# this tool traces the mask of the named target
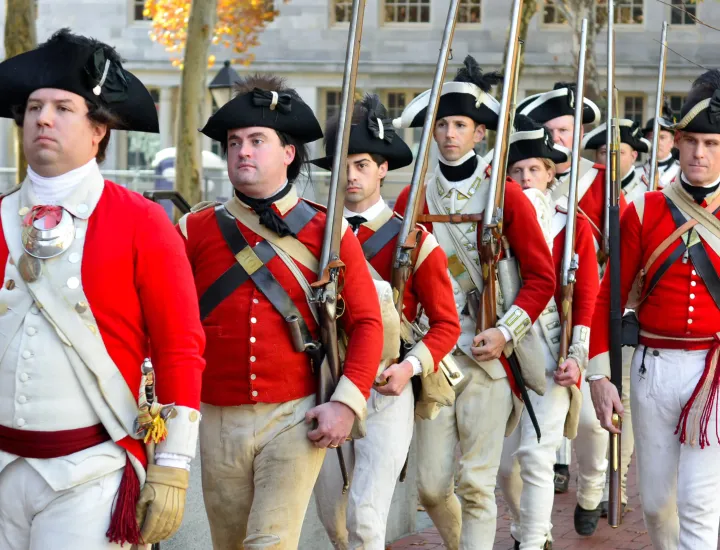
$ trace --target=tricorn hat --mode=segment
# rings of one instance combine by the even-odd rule
[[[516,130],[509,139],[508,165],[531,158],[545,158],[551,160],[556,164],[566,163],[570,157],[570,150],[560,145],[556,145],[547,129],[526,116],[519,114],[515,116],[514,125]]]
[[[388,163],[388,170],[394,170],[404,167],[412,163],[413,159],[412,152],[403,140],[396,133],[386,109],[381,103],[379,97],[375,94],[367,94],[363,100],[355,105],[348,147],[348,154],[359,154],[364,153],[381,155]],[[325,150],[326,156],[312,160],[312,163],[321,168],[331,170],[335,151],[338,128],[338,121],[336,117],[328,121],[325,131]]]
[[[212,139],[225,144],[227,137],[227,132],[237,128],[260,127],[270,128],[288,135],[303,143],[309,143],[321,138],[323,134],[320,125],[311,109],[300,97],[295,90],[286,87],[283,79],[256,75],[242,79],[239,85],[251,89],[238,94],[209,118],[201,132]],[[255,82],[258,86],[252,87]]]
[[[155,133],[159,132],[158,117],[154,100],[140,80],[122,67],[122,59],[114,48],[98,40],[71,33],[69,29],[64,28],[53,34],[51,38],[36,48],[5,60],[0,65],[0,117],[13,119],[13,108],[23,106],[34,91],[45,88],[61,89],[77,94],[91,103],[108,108],[120,121],[119,129]]]
[[[618,122],[620,133],[621,143],[625,143],[639,153],[649,153],[651,146],[649,141],[643,137],[640,127],[636,121],[628,119],[619,119]],[[607,143],[607,124],[603,123],[592,131],[586,134],[582,142],[582,148],[589,150],[596,150]]]
[[[475,59],[468,55],[453,81],[443,84],[436,119],[440,119],[449,116],[467,116],[478,124],[483,124],[489,129],[496,130],[500,105],[496,99],[489,94],[491,88],[502,80],[502,75],[496,72],[484,74]],[[401,116],[393,121],[395,128],[423,127],[430,95],[430,90],[426,90],[411,101],[405,108]]]
[[[664,101],[661,110],[661,116],[658,122],[661,130],[672,131],[672,125],[678,122],[667,101]],[[647,137],[647,134],[653,131],[653,127],[655,119],[654,117],[648,120],[645,126],[642,130],[643,137]]]
[[[515,112],[532,118],[536,123],[544,124],[552,119],[567,115],[574,116],[575,110],[576,84],[559,82],[554,85],[554,90],[526,97],[518,106]],[[583,98],[583,124],[593,124],[600,120],[600,111],[596,104],[587,98]]]
[[[680,115],[680,121],[672,125],[672,129],[695,133],[720,134],[720,70],[716,69],[707,72],[696,79],[682,107]]]

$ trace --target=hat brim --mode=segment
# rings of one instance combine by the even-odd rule
[[[303,143],[313,142],[323,137],[322,129],[310,107],[299,98],[293,97],[289,113],[283,113],[278,109],[256,106],[252,99],[252,91],[235,97],[210,117],[204,127],[200,130],[203,134],[220,143],[226,143],[229,130],[252,127],[266,127],[285,133]]]
[[[544,124],[549,121],[562,116],[574,116],[575,113],[574,106],[568,98],[568,88],[562,88],[550,91],[530,96],[521,101],[517,108],[517,112],[529,117],[539,124]],[[593,124],[598,122],[601,116],[600,111],[596,104],[587,98],[583,98],[583,124]]]

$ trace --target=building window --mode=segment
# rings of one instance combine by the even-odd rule
[[[614,22],[617,24],[629,24],[627,25],[642,24],[644,21],[644,0],[615,0]],[[605,21],[607,18],[607,0],[597,0],[596,5],[596,15],[599,21]]]
[[[384,0],[384,23],[429,23],[430,19],[430,0]]]
[[[145,13],[145,0],[132,0],[133,18],[134,21],[148,21],[152,19],[145,16],[144,11]]]
[[[696,21],[695,17],[697,8],[696,4],[688,2],[684,0],[671,0],[672,6],[678,6],[671,8],[671,25],[694,25]]]
[[[325,123],[332,117],[336,116],[341,108],[342,94],[341,90],[325,90],[323,96],[324,104],[321,110],[325,118],[321,122]],[[363,94],[362,90],[356,89],[354,100],[358,101],[362,99],[364,94]]]
[[[671,110],[674,116],[679,120],[682,107],[686,99],[687,95],[685,94],[673,94],[668,96],[668,100]]]
[[[543,24],[566,24],[567,20],[562,12],[562,10],[558,8],[558,0],[545,0],[543,11]]]
[[[349,23],[352,16],[352,0],[334,0],[332,3],[332,23],[336,24],[341,23]]]
[[[481,0],[460,0],[458,18],[457,22],[465,24],[477,24],[481,22]]]
[[[644,120],[644,96],[625,96],[623,100],[623,105],[624,109],[623,114],[623,118],[634,120],[640,125],[642,125]]]

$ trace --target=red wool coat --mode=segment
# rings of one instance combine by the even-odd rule
[[[414,321],[418,310],[418,305],[422,305],[429,322],[429,330],[422,340],[429,350],[435,363],[435,369],[442,358],[452,350],[457,342],[461,332],[451,283],[447,271],[447,259],[443,251],[427,231],[423,230],[418,245],[419,256],[413,272],[406,283],[403,304],[403,312],[408,321]],[[388,242],[369,262],[384,280],[390,282],[397,244],[397,237]],[[375,219],[359,226],[357,236],[361,244],[367,241],[380,226],[373,228]],[[429,254],[425,256],[425,249],[430,249],[432,245],[428,241],[429,236],[435,246]]]
[[[596,164],[592,167],[598,170],[596,177],[588,190],[578,202],[579,209],[586,217],[591,224],[593,235],[595,239],[598,243],[602,243],[602,233],[604,225],[605,215],[605,177],[606,169],[605,164]],[[627,207],[627,203],[622,193],[619,200],[621,216]]]
[[[575,250],[579,257],[573,296],[572,321],[574,327],[579,325],[590,327],[600,284],[598,275],[596,255],[593,239],[593,233],[590,225],[585,217],[578,213],[576,231]],[[555,294],[556,302],[559,306],[562,302],[562,258],[566,232],[564,228],[553,240],[553,255],[557,276],[557,284]]]
[[[142,360],[150,355],[156,372],[156,389],[158,402],[199,409],[202,372],[205,364],[202,357],[205,339],[199,320],[199,312],[190,268],[183,245],[162,207],[145,199],[140,195],[107,180],[100,199],[88,221],[81,272],[83,287],[107,351],[125,379],[132,394],[137,396],[140,385]],[[140,441],[126,437],[117,443],[146,464],[145,445]],[[3,232],[0,236],[0,275],[3,279],[9,253]]]
[[[203,380],[202,401],[217,406],[232,406],[257,403],[281,403],[315,394],[317,384],[306,353],[295,351],[286,322],[249,278],[203,320],[207,341],[205,356],[207,364]],[[377,294],[359,243],[349,229],[343,236],[340,251],[341,259],[346,265],[343,297],[346,308],[340,319],[349,340],[343,373],[367,398],[380,362],[383,342],[382,324]],[[186,248],[195,280],[197,299],[236,261],[219,229],[213,207],[189,214],[186,220]],[[300,311],[314,339],[319,339],[319,329],[308,306],[305,292],[283,260],[275,255],[266,265]],[[319,212],[296,236],[316,258],[320,255],[326,217],[324,212]],[[286,216],[299,202],[292,192],[272,205],[280,216]],[[254,246],[263,239],[238,221],[238,227],[250,246]],[[296,262],[299,268],[310,283],[317,280],[317,274]]]
[[[636,311],[642,330],[656,335],[673,338],[708,338],[717,333],[720,326],[720,313],[701,278],[696,273],[691,260],[684,263],[681,256],[670,267],[659,281],[652,292]],[[636,276],[654,250],[677,228],[661,191],[645,193],[644,199],[630,205],[621,219],[621,301],[625,304]],[[605,356],[609,350],[609,313],[610,279],[604,276],[593,319],[590,353],[590,361]],[[663,348],[674,347],[681,349],[707,349],[708,343],[702,343],[696,346],[686,340],[674,344],[666,339],[661,343],[641,336],[643,343]],[[676,247],[681,239],[677,239],[657,260],[644,279],[649,282],[655,273]],[[715,270],[720,272],[720,258],[709,246],[704,245]]]
[[[513,304],[523,309],[534,323],[547,305],[555,290],[555,268],[541,229],[538,223],[534,207],[524,194],[519,184],[508,177],[505,190],[505,202],[503,232],[508,239],[512,250],[519,262],[523,279],[523,284]],[[394,210],[403,215],[407,206],[410,188],[409,186],[402,190],[395,204]],[[477,237],[480,242],[483,225],[479,223]],[[425,203],[423,213],[429,214],[427,203]],[[431,232],[433,224],[424,224]]]

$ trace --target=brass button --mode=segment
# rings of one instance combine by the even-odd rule
[[[197,411],[191,411],[189,415],[189,420],[192,422],[196,422],[198,419],[199,415]]]
[[[14,281],[15,280],[10,279],[8,280],[7,280],[5,284],[5,288],[8,290],[12,290],[14,289],[16,285]]]
[[[88,310],[88,304],[83,301],[79,301],[75,306],[75,310],[79,313],[81,314]]]
[[[8,310],[8,305],[5,303],[0,303],[0,315],[1,315],[5,314]]]
[[[30,212],[30,208],[26,207],[21,207],[18,212],[18,213],[20,216],[24,216]]]

